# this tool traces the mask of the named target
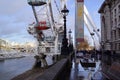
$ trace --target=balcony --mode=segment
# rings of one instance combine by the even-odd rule
[[[117,27],[119,30],[120,26],[120,21]]]
[[[112,27],[112,30],[116,30],[116,27]]]

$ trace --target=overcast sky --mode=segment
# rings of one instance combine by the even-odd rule
[[[34,18],[31,7],[27,4],[27,0],[1,0],[0,3],[0,38],[5,39],[9,41],[23,43],[27,42],[32,41],[34,40],[33,36],[29,35],[27,31],[28,24],[30,24],[33,20],[34,22]],[[91,16],[95,22],[98,27],[100,28],[100,21],[99,17],[98,10],[99,9],[101,5],[104,0],[85,0],[85,5],[87,6],[88,10],[89,11]],[[67,20],[69,24],[66,25],[68,25],[68,29],[73,29],[74,27],[74,8],[75,10],[74,6],[75,6],[74,0],[68,0],[68,5],[67,3],[68,8],[70,11],[70,12],[67,18],[68,18]],[[88,34],[87,30],[85,34]]]

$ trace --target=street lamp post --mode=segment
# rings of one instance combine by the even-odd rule
[[[104,48],[104,43],[105,42],[101,41],[101,54],[102,52],[101,57],[101,66],[103,66],[103,64],[102,64],[104,60],[103,60]]]
[[[72,33],[71,28],[68,33],[69,33],[69,51],[70,53],[73,52],[73,44],[71,34]]]
[[[95,41],[93,37],[94,35],[94,33],[90,33],[91,36],[93,40],[94,46],[94,50],[95,48]]]
[[[64,25],[64,35],[62,41],[61,54],[62,55],[68,55],[69,54],[68,43],[68,39],[66,37],[67,33],[66,35],[66,16],[68,15],[69,11],[66,7],[66,5],[65,5],[63,10],[60,11],[63,13]]]
[[[91,36],[93,40],[94,46],[94,51],[95,59],[97,55],[96,52],[95,41],[93,36],[96,35],[94,33],[90,33]]]
[[[102,62],[103,60],[103,56],[104,50],[103,52],[104,48],[104,43],[105,42],[101,41],[101,53],[102,51],[101,58]]]
[[[72,42],[71,38],[72,39],[71,37],[71,33],[72,33],[71,29],[68,31],[69,35],[69,44],[73,43]]]

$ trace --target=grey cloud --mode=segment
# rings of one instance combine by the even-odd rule
[[[0,22],[0,37],[1,37],[5,36],[19,33],[23,31],[26,31],[26,26],[28,26],[29,21],[28,21],[29,19],[29,15],[32,13],[28,13],[31,11],[29,11],[30,7],[28,7],[27,0],[18,0],[20,1],[16,0],[11,0],[13,1],[5,0],[1,0],[0,5],[0,19],[1,17]],[[11,37],[13,37],[12,35]]]
[[[0,37],[3,39],[7,40],[11,42],[16,42],[23,43],[29,41],[35,41],[36,39],[31,35],[30,35],[26,32],[19,32],[21,33],[11,34]]]
[[[1,30],[0,28],[0,36],[8,35],[18,33],[22,31],[23,30],[25,30],[24,26],[25,25],[21,23],[17,24],[13,23],[15,24],[11,23],[7,24],[7,22],[4,27],[3,25]]]

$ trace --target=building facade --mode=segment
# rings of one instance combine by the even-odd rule
[[[102,71],[109,79],[106,80],[119,80],[120,78],[120,73],[119,75],[120,71],[120,0],[105,0],[101,6],[99,10],[100,15],[101,19],[101,43],[104,54],[102,54]],[[109,51],[105,51],[106,50],[111,50]],[[112,51],[112,54],[109,53],[111,53],[110,51]],[[118,54],[115,54],[116,53]]]
[[[120,53],[120,0],[105,0],[101,6],[98,12],[100,13],[101,23],[101,41],[104,48],[102,49],[107,50],[111,50],[117,52],[115,53]]]

